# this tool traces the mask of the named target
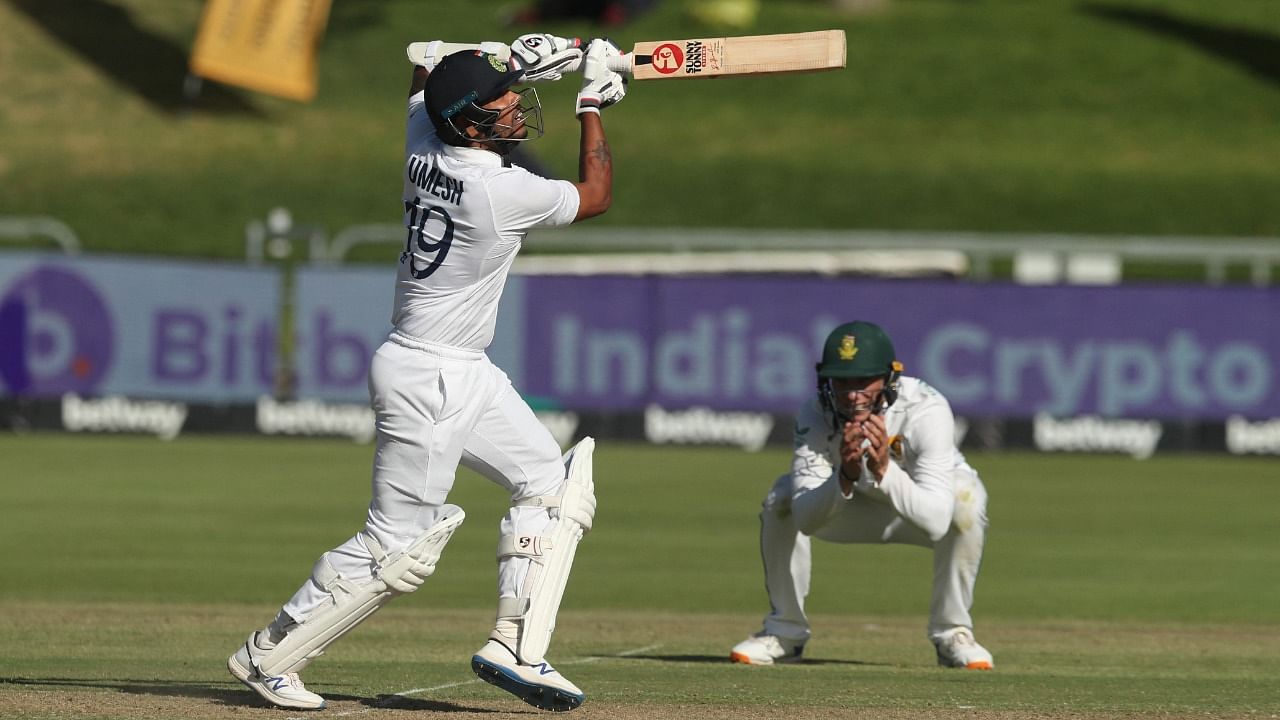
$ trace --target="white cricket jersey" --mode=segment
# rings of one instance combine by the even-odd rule
[[[873,476],[865,466],[851,496],[843,496],[839,487],[840,452],[841,434],[833,428],[831,416],[824,412],[817,396],[809,400],[796,415],[792,466],[793,506],[801,530],[811,532],[837,510],[839,504],[860,495],[891,504],[898,513],[937,540],[945,534],[951,523],[955,502],[955,470],[962,469],[973,472],[955,443],[953,413],[947,400],[934,388],[918,378],[901,377],[899,397],[884,415],[886,427],[891,440],[890,467],[878,485],[868,479]],[[855,469],[847,473],[851,478],[857,474]]]
[[[406,239],[400,258],[392,319],[396,332],[424,342],[482,352],[493,340],[499,302],[510,268],[529,229],[540,226],[566,226],[574,221],[580,204],[576,187],[568,181],[544,179],[518,167],[505,167],[501,156],[487,150],[449,146],[439,140],[426,111],[424,94],[420,91],[409,98],[405,153],[404,200]]]

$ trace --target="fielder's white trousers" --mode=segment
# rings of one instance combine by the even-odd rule
[[[946,535],[936,543],[917,527],[907,522],[888,504],[860,495],[849,501],[824,525],[811,535],[820,539],[837,543],[898,543],[922,546],[933,550],[933,581],[928,632],[931,639],[948,629],[960,626],[972,629],[971,606],[985,540],[987,493],[978,476],[967,469],[957,469],[956,487],[969,490],[957,493],[957,517],[971,518],[962,532],[954,522]],[[761,516],[761,550],[771,611],[764,621],[763,632],[792,640],[805,641],[810,637],[810,624],[805,612],[805,600],[810,590],[811,568],[811,537],[798,531],[791,513],[792,480],[788,474],[777,479],[764,501]]]
[[[328,555],[335,570],[349,580],[361,583],[371,580],[376,564],[361,536],[369,534],[390,554],[405,548],[439,520],[440,511],[453,485],[459,464],[474,470],[509,491],[512,501],[558,493],[565,476],[558,444],[515,390],[507,376],[482,353],[426,344],[393,335],[373,356],[369,379],[371,402],[376,415],[377,442],[372,471],[372,495],[364,528]],[[547,509],[535,507],[511,507],[500,523],[500,534],[543,535],[552,521]],[[302,621],[330,601],[330,595],[309,579],[281,609],[296,621]],[[517,597],[531,561],[526,558],[501,559],[498,570],[499,597]]]

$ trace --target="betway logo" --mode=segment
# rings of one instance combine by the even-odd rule
[[[153,434],[162,439],[169,440],[178,436],[188,414],[187,405],[180,403],[153,401],[132,401],[122,396],[110,396],[99,399],[83,399],[72,392],[62,396],[61,408],[63,428],[72,432],[144,432]]]
[[[1034,442],[1037,449],[1044,451],[1121,452],[1132,455],[1136,459],[1147,459],[1153,454],[1163,431],[1160,421],[1110,420],[1094,416],[1088,416],[1058,420],[1043,412],[1035,417],[1033,425]]]
[[[716,412],[704,407],[696,407],[685,410],[668,412],[656,405],[646,407],[644,419],[646,438],[653,443],[724,444],[739,446],[749,451],[757,451],[763,448],[775,423],[769,413],[729,412]]]
[[[1229,452],[1235,454],[1280,454],[1280,419],[1274,419],[1253,423],[1241,416],[1233,416],[1228,418],[1226,425],[1226,445]]]
[[[324,403],[317,401],[279,402],[269,397],[263,396],[258,399],[256,406],[256,422],[259,432],[270,434],[301,435],[305,436],[328,435],[346,436],[358,442],[370,442],[375,435],[375,413],[365,405]]]

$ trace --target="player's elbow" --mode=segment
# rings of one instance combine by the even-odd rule
[[[954,498],[937,498],[934,502],[926,503],[919,507],[913,520],[918,527],[929,536],[931,541],[938,542],[948,533],[952,525],[954,510]]]
[[[602,215],[610,208],[612,200],[611,191],[607,188],[595,188],[585,191],[580,186],[580,200],[578,212],[575,218],[575,222]]]
[[[949,531],[951,524],[951,517],[949,512],[945,518],[939,518],[926,522],[921,525],[921,529],[926,533],[932,542],[939,542]]]

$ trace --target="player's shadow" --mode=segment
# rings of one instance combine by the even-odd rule
[[[162,680],[158,679],[36,677],[30,678],[0,677],[0,689],[7,685],[41,687],[69,687],[90,689],[111,690],[126,694],[177,697],[201,700],[228,707],[272,707],[252,691],[233,681],[213,681],[203,682]],[[325,698],[332,702],[352,702],[378,709],[414,710],[447,713],[452,712],[482,713],[507,712],[434,700],[425,700],[396,695],[384,695],[369,697],[329,692],[320,689]]]
[[[208,683],[185,681],[174,681],[155,679],[36,677],[30,678],[0,677],[0,687],[7,685],[42,687],[69,687],[93,689],[114,690],[122,693],[146,695],[175,696],[206,699],[227,704],[242,704],[234,701],[242,698],[245,694],[228,688],[217,687],[218,683]]]
[[[624,656],[609,656],[609,660],[649,660],[663,662],[683,663],[732,664],[726,655],[700,655],[696,654],[682,655],[654,654],[632,654]],[[796,663],[788,663],[796,665],[852,665],[863,666],[888,665],[885,663],[873,663],[864,661],[814,658],[807,657]]]
[[[514,711],[506,709],[499,710],[466,706],[438,700],[427,700],[397,695],[381,695],[374,698],[366,698],[360,699],[360,703],[374,709],[401,710],[446,713],[452,712],[481,713],[500,713],[509,714],[523,712],[519,710]],[[529,710],[530,715],[537,712],[533,710]]]
[[[242,94],[230,88],[213,83],[204,83],[195,107],[184,97],[183,88],[187,73],[187,48],[138,24],[130,11],[105,0],[8,0],[12,6],[29,17],[49,34],[122,87],[131,91],[162,112],[175,114],[194,109],[221,114],[261,117],[263,113]]]
[[[1241,67],[1273,85],[1280,85],[1280,35],[1255,29],[1214,24],[1185,18],[1163,11],[1098,3],[1084,3],[1078,7],[1084,13],[1109,21],[1128,25],[1145,31],[1178,39],[1194,46],[1203,51]]]

